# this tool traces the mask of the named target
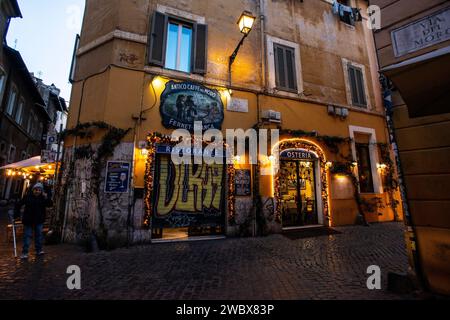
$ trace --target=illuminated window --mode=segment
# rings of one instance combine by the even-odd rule
[[[204,24],[204,19],[197,18],[188,13],[185,15],[180,12],[181,16],[175,16],[157,11],[155,11],[153,16],[150,33],[150,38],[148,52],[148,60],[149,64],[160,67],[173,70],[204,75],[207,67],[207,25]]]
[[[166,55],[165,66],[166,68],[190,73],[191,69],[192,38],[192,27],[188,25],[171,21],[168,24]]]

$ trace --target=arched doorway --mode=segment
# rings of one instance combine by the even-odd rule
[[[288,139],[280,142],[278,146],[278,157],[276,167],[275,184],[274,189],[277,202],[277,213],[278,219],[284,229],[329,225],[330,217],[329,217],[327,161],[325,154],[320,147],[313,142],[303,139]]]

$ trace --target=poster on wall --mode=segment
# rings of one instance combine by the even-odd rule
[[[47,164],[54,163],[56,160],[56,152],[55,152],[51,150],[42,150],[41,153],[41,163]]]
[[[224,193],[225,195],[225,166],[217,164],[187,165],[183,164],[179,165],[175,165],[171,160],[169,155],[158,155],[153,200],[154,198],[154,206],[152,224],[153,228],[170,228],[219,226],[223,226],[225,221],[225,212],[224,208],[225,200]]]
[[[235,192],[236,196],[251,196],[251,170],[236,170],[235,175]]]
[[[217,129],[221,130],[224,119],[224,108],[220,93],[216,90],[207,88],[201,85],[189,82],[179,82],[169,81],[166,85],[165,89],[161,96],[161,100],[160,111],[162,118],[163,125],[167,128],[178,129],[184,129],[192,132],[194,129],[194,121],[202,122],[203,130],[213,129]]]
[[[130,163],[126,162],[121,162],[109,161],[107,164],[107,168],[105,186],[105,193],[128,193],[129,189],[130,171],[131,167]]]

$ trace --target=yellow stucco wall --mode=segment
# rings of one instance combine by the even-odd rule
[[[236,25],[236,20],[244,9],[257,13],[261,9],[265,16],[266,34],[299,44],[300,52],[300,61],[304,91],[294,96],[268,90],[264,81],[267,76],[263,70],[265,38],[261,36],[261,21],[257,19],[254,29],[245,42],[233,66],[232,80],[233,98],[248,99],[249,113],[225,112],[223,128],[251,128],[261,120],[259,113],[265,110],[273,110],[282,112],[281,129],[316,131],[321,135],[349,137],[349,125],[375,129],[378,142],[387,142],[386,127],[377,79],[377,69],[373,41],[364,29],[363,22],[352,28],[343,24],[331,11],[331,5],[323,1],[262,1],[264,8],[258,8],[258,1],[230,0],[226,2],[215,0],[206,2],[165,0],[158,4],[202,17],[208,25],[208,68],[205,76],[191,75],[148,66],[146,62],[147,39],[151,14],[157,7],[156,2],[139,0],[130,5],[118,0],[90,0],[87,4],[72,94],[68,127],[74,127],[78,122],[103,121],[116,127],[134,129],[124,138],[125,142],[140,141],[145,141],[149,132],[172,133],[163,127],[159,107],[159,98],[168,79],[194,81],[220,91],[226,109],[227,68],[228,58],[241,37]],[[342,61],[343,57],[365,67],[370,108],[366,111],[349,106]],[[357,211],[351,184],[345,183],[339,188],[334,188],[336,182],[330,176],[331,204],[334,225],[351,224],[355,222]],[[135,185],[141,188],[144,184],[145,157],[136,149]],[[349,107],[350,116],[344,120],[328,115],[327,104]],[[272,192],[272,177],[261,176],[261,196],[270,196]],[[392,220],[392,211],[383,208],[382,215],[369,217],[370,222]],[[145,120],[138,124],[135,119],[141,112]],[[72,147],[74,140],[68,138],[65,147]],[[358,0],[358,7],[365,8],[367,2]],[[100,133],[88,142],[100,141]],[[327,158],[334,158],[323,145]],[[78,145],[89,141],[77,138]]]

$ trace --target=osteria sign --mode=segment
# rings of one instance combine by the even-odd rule
[[[392,40],[395,56],[400,57],[448,40],[450,40],[450,7],[448,7],[424,18],[392,31]]]

